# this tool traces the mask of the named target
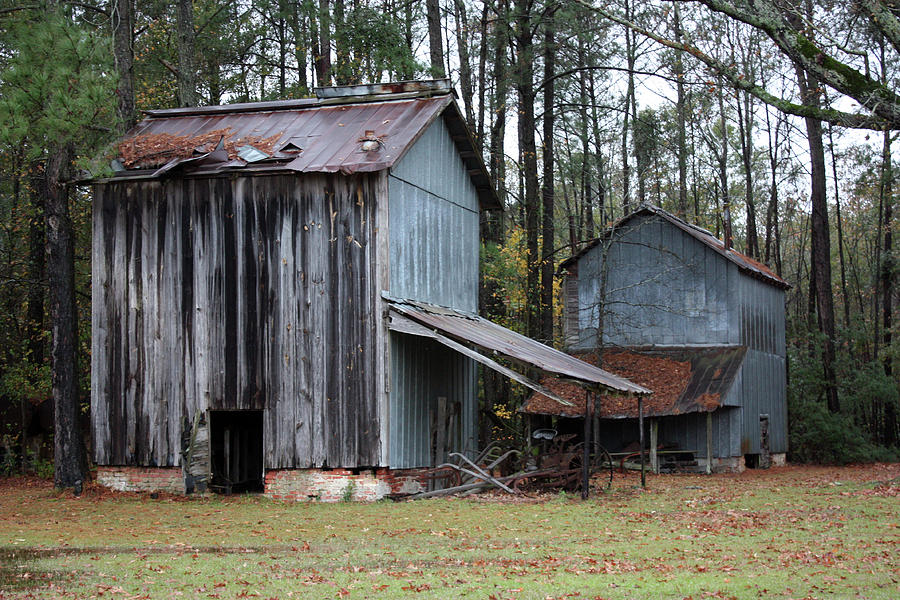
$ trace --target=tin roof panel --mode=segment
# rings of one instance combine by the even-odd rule
[[[153,169],[157,176],[164,175],[158,169],[175,159],[188,160],[211,151],[222,139],[230,160],[236,159],[240,147],[249,145],[267,154],[285,170],[300,172],[354,173],[379,171],[393,167],[416,142],[431,123],[442,116],[453,132],[466,127],[448,84],[443,87],[393,94],[361,96],[351,94],[343,97],[332,94],[313,99],[150,111],[118,144],[119,160],[125,167],[116,177],[131,177],[139,170]],[[454,136],[454,140],[485,208],[501,208],[483,163],[468,134]],[[301,150],[288,157],[277,153],[292,141]],[[367,138],[378,143],[374,148],[361,148]],[[228,169],[240,169],[237,163],[229,163]]]
[[[427,327],[431,328],[459,341],[470,343],[482,349],[500,354],[514,361],[537,368],[550,377],[561,377],[625,394],[650,394],[649,390],[579,359],[503,327],[479,316],[412,301],[387,299],[391,309]]]

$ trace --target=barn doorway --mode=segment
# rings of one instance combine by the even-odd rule
[[[210,445],[211,479],[210,487],[212,491],[226,494],[264,491],[263,440],[263,415],[261,410],[210,410]]]

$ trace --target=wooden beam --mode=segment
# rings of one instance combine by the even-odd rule
[[[593,414],[594,394],[585,389],[584,441],[583,439],[582,489],[581,496],[583,500],[588,499],[590,490],[590,469],[591,429],[593,418]]]
[[[641,482],[642,488],[646,488],[645,440],[644,426],[643,405],[642,397],[638,395],[639,428],[640,460]]]

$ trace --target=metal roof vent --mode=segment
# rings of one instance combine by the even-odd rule
[[[375,135],[375,130],[366,130],[364,137],[360,138],[361,146],[361,151],[366,152],[372,152],[380,150],[383,143],[382,139]]]

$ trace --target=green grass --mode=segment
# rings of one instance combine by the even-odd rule
[[[635,475],[618,476],[613,489],[586,502],[552,494],[536,500],[437,499],[410,503],[340,504],[281,504],[257,496],[184,499],[109,493],[91,487],[81,499],[29,480],[0,480],[0,598],[519,598],[898,598],[900,590],[900,464],[842,468],[788,468],[730,476],[651,476],[647,492],[637,489]]]

